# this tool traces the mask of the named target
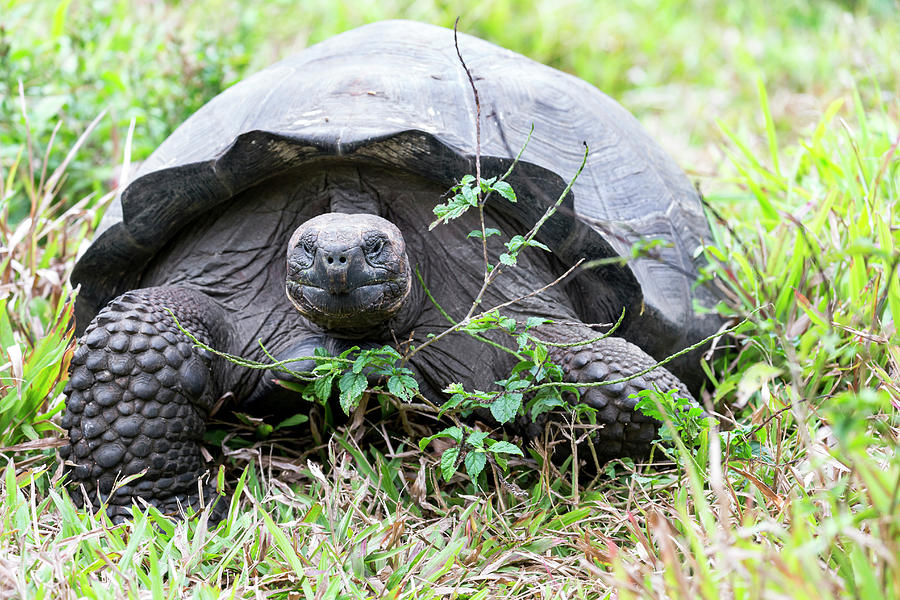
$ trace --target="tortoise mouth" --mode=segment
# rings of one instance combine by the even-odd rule
[[[381,279],[366,283],[356,284],[351,288],[341,292],[334,291],[328,286],[317,285],[309,281],[299,282],[287,281],[288,288],[319,290],[327,294],[338,297],[351,295],[358,290],[375,286],[393,283],[392,279]]]
[[[411,282],[407,279],[383,279],[357,285],[351,289],[338,291],[309,282],[287,280],[286,289],[288,297],[297,310],[311,321],[329,330],[351,330],[366,331],[376,328],[386,322],[397,313],[408,295]]]

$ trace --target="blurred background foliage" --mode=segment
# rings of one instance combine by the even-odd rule
[[[769,90],[772,115],[778,132],[793,137],[812,126],[832,98],[846,95],[857,85],[863,104],[874,105],[896,96],[899,82],[895,46],[900,34],[897,4],[894,0],[746,2],[657,0],[598,1],[594,0],[500,0],[464,3],[435,0],[363,0],[352,2],[313,0],[159,2],[155,0],[0,0],[0,163],[8,168],[28,138],[20,98],[24,97],[34,153],[40,163],[58,123],[47,169],[56,168],[76,139],[102,110],[107,112],[68,172],[64,193],[71,201],[91,191],[100,192],[114,182],[130,121],[135,121],[133,160],[143,160],[175,127],[212,97],[248,74],[336,33],[382,18],[408,18],[449,26],[460,15],[461,29],[588,80],[636,114],[683,166],[696,176],[722,174],[720,122],[739,135],[760,129],[748,115],[757,113],[757,83],[761,80]],[[11,207],[13,221],[24,214],[25,206]]]

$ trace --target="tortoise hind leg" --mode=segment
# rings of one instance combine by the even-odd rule
[[[72,358],[69,381],[64,391],[68,399],[62,424],[69,434],[69,444],[61,449],[75,502],[97,508],[106,501],[109,514],[118,521],[129,515],[132,502],[139,497],[166,513],[177,514],[178,505],[200,507],[201,494],[206,505],[217,499],[212,485],[199,488],[197,483],[206,471],[199,449],[210,409],[222,390],[223,360],[193,347],[189,338],[179,330],[165,307],[172,310],[184,328],[212,347],[227,347],[230,340],[229,327],[223,309],[203,293],[173,286],[141,289],[125,293],[108,304],[89,325]],[[116,481],[145,470],[144,475],[113,491]],[[228,502],[217,501],[213,517],[221,517]]]
[[[639,457],[646,456],[659,426],[659,422],[635,410],[637,399],[628,397],[643,390],[656,388],[663,392],[676,389],[686,398],[694,399],[685,385],[674,375],[662,366],[638,377],[624,382],[581,389],[581,402],[597,410],[597,421],[602,427],[595,431],[591,437],[598,459],[603,462],[613,458],[626,456]],[[568,382],[577,383],[609,381],[626,377],[656,364],[655,360],[637,346],[622,338],[610,337],[589,344],[570,348],[552,348],[551,359],[563,367]],[[586,340],[590,335],[590,330],[583,330]],[[566,334],[572,336],[567,327]]]

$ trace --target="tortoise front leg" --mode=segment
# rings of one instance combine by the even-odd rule
[[[166,513],[177,514],[179,505],[196,507],[216,501],[214,486],[208,483],[199,488],[198,482],[207,470],[199,452],[209,411],[223,390],[224,360],[195,348],[189,338],[179,330],[165,307],[172,310],[184,328],[206,343],[217,348],[229,348],[230,330],[222,308],[202,292],[178,287],[156,287],[127,292],[109,303],[88,326],[73,356],[65,393],[68,399],[62,424],[69,434],[69,444],[61,449],[73,496],[79,504],[87,503],[96,508],[106,501],[110,515],[118,520],[129,515],[132,502],[140,497]],[[143,476],[113,491],[116,480],[145,471]],[[228,503],[220,499],[215,505],[213,518],[222,517]]]
[[[659,426],[659,422],[635,410],[637,399],[628,397],[646,389],[658,389],[664,393],[675,388],[685,397],[693,400],[693,396],[679,379],[662,366],[647,373],[624,382],[581,389],[581,402],[597,409],[597,420],[602,427],[591,436],[598,458],[603,462],[613,458],[627,456],[637,457],[646,456]],[[566,381],[573,383],[584,383],[615,380],[634,374],[654,365],[657,361],[635,345],[622,338],[610,337],[589,344],[568,348],[552,348],[551,359],[562,367],[566,375]],[[591,333],[586,327],[581,333],[587,334],[584,339]]]

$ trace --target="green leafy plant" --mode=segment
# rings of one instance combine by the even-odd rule
[[[637,394],[639,398],[635,408],[644,414],[653,418],[662,423],[658,433],[660,442],[671,444],[676,437],[688,448],[695,450],[699,447],[706,445],[710,426],[709,421],[714,418],[706,414],[702,407],[678,394],[676,390],[670,390],[666,392],[655,390],[643,390]]]
[[[523,455],[521,449],[507,441],[490,439],[489,432],[479,431],[464,425],[463,427],[452,426],[419,441],[419,449],[424,450],[433,440],[444,438],[453,440],[457,444],[445,450],[441,456],[440,465],[442,476],[448,482],[456,472],[460,466],[464,465],[466,473],[472,481],[476,481],[489,461],[506,470],[506,455]]]

